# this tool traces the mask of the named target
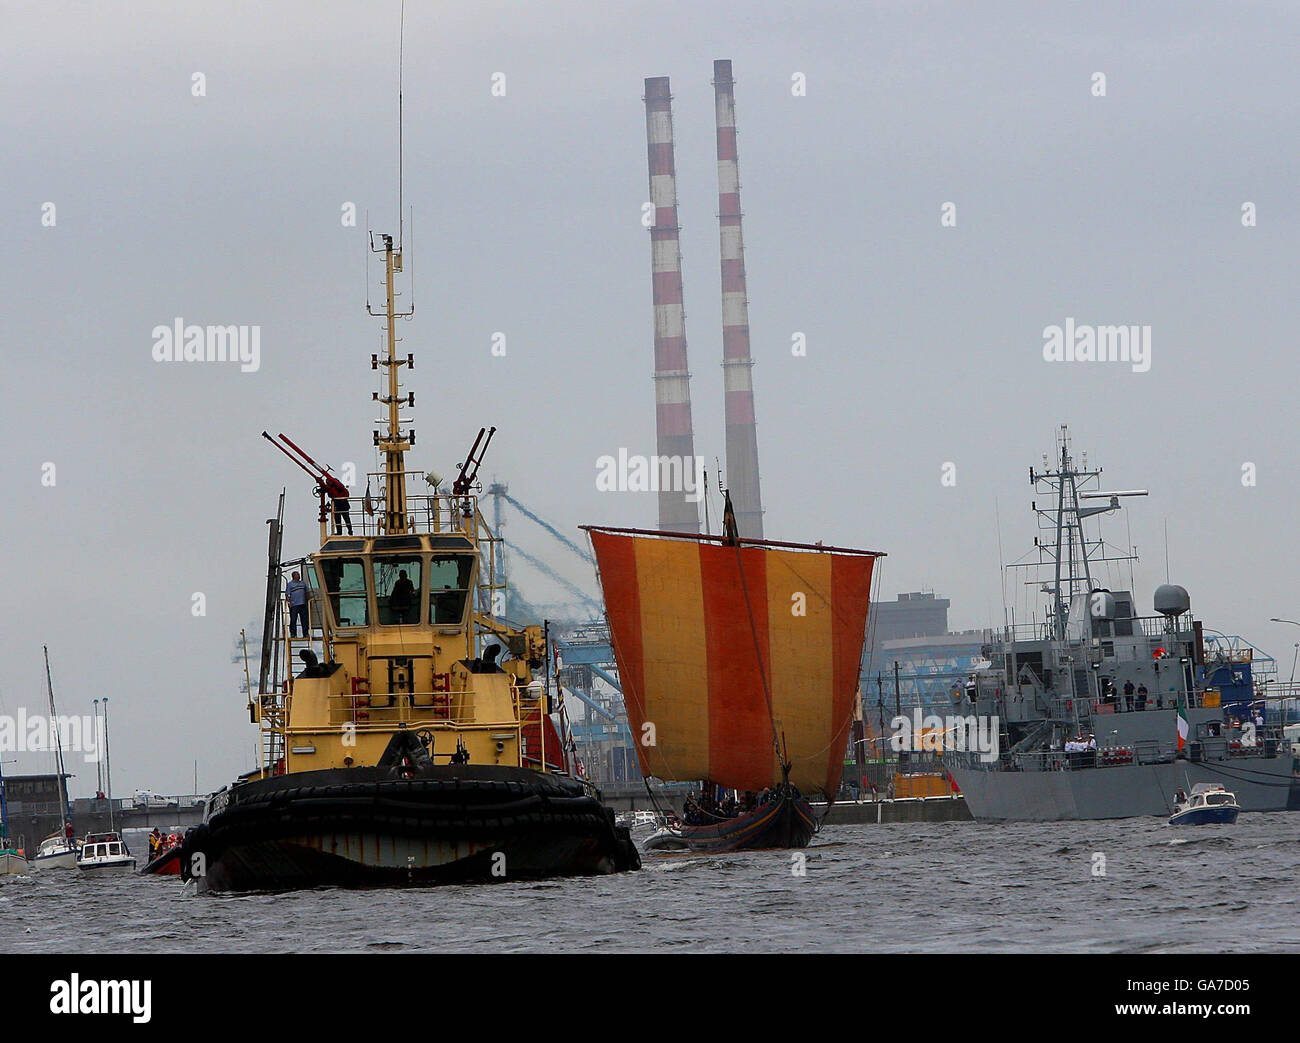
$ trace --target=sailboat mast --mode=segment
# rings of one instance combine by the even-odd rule
[[[114,831],[114,814],[111,784],[111,761],[109,753],[108,706],[108,699],[106,695],[102,701],[102,705],[104,725],[104,748],[106,796],[108,801],[109,815],[109,831]]]
[[[6,788],[3,772],[3,759],[0,757],[0,846],[7,846],[8,838],[8,822]]]
[[[60,735],[52,683],[51,671],[47,646],[43,646],[43,650],[47,677],[47,686],[50,714],[50,726],[55,740],[56,766],[61,804],[61,828],[70,816],[70,812]]]

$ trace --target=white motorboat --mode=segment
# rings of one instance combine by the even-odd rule
[[[1180,790],[1175,799],[1174,811],[1169,820],[1170,825],[1234,824],[1241,810],[1233,793],[1218,784],[1199,783],[1193,786],[1191,794],[1187,796]]]
[[[115,832],[87,834],[82,844],[77,864],[82,872],[105,873],[118,871],[133,872],[136,865],[136,859],[130,852],[119,834]]]

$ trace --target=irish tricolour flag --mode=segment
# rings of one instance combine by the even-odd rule
[[[1177,704],[1177,749],[1180,753],[1184,748],[1189,732],[1189,725],[1183,702],[1180,697]]]

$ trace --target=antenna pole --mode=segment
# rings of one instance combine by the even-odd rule
[[[403,0],[400,10],[399,25],[399,66],[398,89],[398,116],[399,146],[398,169],[399,201],[399,230],[397,250],[400,256],[404,243],[403,147],[404,131],[402,82],[403,78],[404,38],[404,14],[405,4]]]
[[[398,186],[399,233],[396,247],[392,235],[381,234],[385,264],[385,318],[386,351],[384,357],[372,356],[372,369],[383,365],[387,370],[387,394],[381,398],[377,391],[374,397],[388,406],[387,431],[374,433],[375,445],[384,455],[385,514],[384,531],[389,534],[405,533],[408,529],[407,501],[403,454],[414,445],[414,431],[403,432],[400,411],[400,404],[414,405],[414,394],[400,398],[398,372],[400,365],[413,366],[413,358],[409,353],[404,361],[397,358],[396,318],[408,317],[414,312],[411,308],[399,313],[396,309],[395,274],[403,270],[404,199],[403,176],[403,111],[402,78],[404,47],[404,2],[402,3],[399,33],[398,120],[399,124]],[[372,234],[371,249],[375,245]]]
[[[111,760],[109,752],[108,696],[102,698],[102,706],[104,725],[104,748],[105,774],[105,783],[109,814],[109,832],[114,831],[115,821],[111,783]]]

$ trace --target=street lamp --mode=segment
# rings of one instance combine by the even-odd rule
[[[1294,684],[1297,660],[1300,660],[1300,642],[1295,645],[1296,652],[1293,658],[1293,665],[1290,679],[1288,684]],[[1292,620],[1275,617],[1270,617],[1270,621],[1300,626],[1300,622]]]

